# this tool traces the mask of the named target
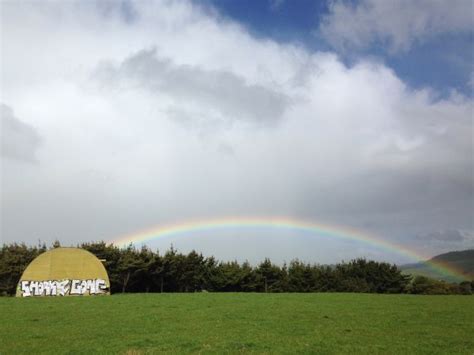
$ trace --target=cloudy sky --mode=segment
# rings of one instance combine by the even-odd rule
[[[1,242],[49,243],[57,239],[66,245],[95,240],[110,240],[155,226],[229,216],[281,216],[359,230],[425,255],[474,247],[473,78],[473,4],[471,0],[361,1],[210,0],[180,1],[4,1],[0,2],[1,18],[1,236]],[[306,261],[325,263],[362,256],[396,262],[408,261],[406,257],[370,245],[280,230],[229,229],[164,238],[147,243],[154,248],[167,249],[171,243],[181,251],[197,250],[218,258],[257,261],[267,256],[278,262],[299,258]]]

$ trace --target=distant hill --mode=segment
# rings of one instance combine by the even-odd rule
[[[464,279],[470,280],[474,280],[474,249],[469,249],[469,250],[449,252],[435,256],[427,262],[423,262],[411,264],[401,265],[400,268],[405,274],[420,275],[452,282],[457,282],[462,281],[462,277],[455,277],[450,275],[446,275],[432,268],[429,264],[431,262],[440,263],[449,267],[453,267],[464,275]]]

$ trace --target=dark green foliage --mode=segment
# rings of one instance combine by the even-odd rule
[[[288,289],[287,284],[287,274],[286,267],[280,268],[279,266],[272,264],[270,260],[267,257],[263,262],[259,264],[255,270],[257,284],[256,291],[261,292],[283,292]]]
[[[468,295],[472,294],[473,291],[472,286],[472,282],[466,281],[464,281],[459,284],[460,292],[460,293]]]
[[[364,259],[358,259],[350,262],[337,265],[336,269],[337,279],[340,280],[338,291],[347,292],[360,292],[383,293],[400,293],[404,292],[410,280],[410,276],[402,275],[396,266],[387,263],[383,263],[372,261],[367,261]]]
[[[254,268],[247,261],[241,264],[237,262],[219,262],[213,257],[206,257],[194,251],[187,254],[180,253],[172,247],[163,255],[144,247],[137,249],[131,245],[121,248],[102,242],[96,243],[84,243],[78,246],[91,252],[103,261],[109,275],[112,293],[165,292],[197,292],[201,291],[224,292],[341,292],[386,293],[441,294],[472,294],[472,286],[470,282],[464,282],[458,285],[434,280],[426,277],[417,277],[410,283],[411,276],[403,275],[397,266],[386,263],[358,259],[333,266],[326,266],[310,264],[295,260],[288,265],[279,266],[266,259]],[[26,266],[38,255],[47,250],[46,246],[32,247],[21,244],[4,245],[0,250],[0,295],[15,295],[17,282]],[[52,247],[59,247],[59,243],[55,242]]]
[[[423,276],[416,276],[412,281],[408,288],[408,292],[415,294],[447,295],[448,294],[471,294],[470,282],[461,282],[460,284],[448,283],[441,280],[437,280]]]
[[[0,295],[14,295],[16,292],[16,286],[24,270],[35,257],[47,250],[45,245],[40,245],[37,247],[30,247],[23,244],[16,244],[4,245],[0,250]]]

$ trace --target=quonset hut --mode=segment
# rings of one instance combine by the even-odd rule
[[[41,254],[32,261],[25,270],[17,286],[16,297],[66,296],[102,295],[110,294],[110,284],[107,272],[101,261],[93,254],[83,249],[75,248],[61,248],[53,249]]]

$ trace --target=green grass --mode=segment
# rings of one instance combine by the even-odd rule
[[[245,294],[201,293],[197,294],[146,294],[75,298],[39,298],[34,299],[0,298],[0,354],[21,353],[123,353],[134,354],[164,352],[193,352],[236,353],[240,352],[275,353],[376,353],[405,354],[409,353],[474,354],[474,296],[431,296],[352,294]]]

